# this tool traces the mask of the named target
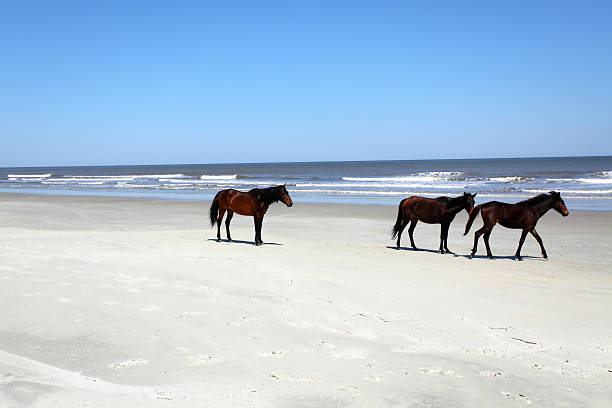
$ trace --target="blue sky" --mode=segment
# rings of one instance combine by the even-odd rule
[[[608,1],[418,2],[175,2],[21,2],[0,5],[0,138],[0,166],[136,164],[403,159],[588,155],[612,155],[612,3]]]

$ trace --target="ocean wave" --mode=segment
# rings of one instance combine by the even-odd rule
[[[399,176],[395,177],[342,177],[342,180],[346,181],[367,182],[420,182],[418,181],[427,182],[431,182],[436,180],[437,178],[433,176]]]
[[[83,181],[77,182],[73,181],[51,180],[44,180],[40,183],[48,185],[69,185],[67,184],[76,185],[101,185],[107,183],[104,181]]]
[[[235,174],[232,174],[234,175],[204,175],[200,176],[200,179],[205,180],[226,180],[237,179],[239,175]]]
[[[520,176],[505,176],[503,177],[492,177],[488,178],[488,180],[496,182],[500,182],[504,183],[509,182],[514,182],[532,180],[534,179]]]
[[[131,180],[138,179],[147,179],[170,178],[181,178],[190,177],[183,174],[134,174],[130,175],[73,175],[53,176],[64,179],[82,179],[86,178],[97,179],[103,178],[114,179],[120,180],[119,179]]]
[[[209,180],[187,179],[176,180],[172,179],[159,179],[160,182],[181,183],[187,183],[195,185],[218,185],[222,186],[237,185],[276,185],[281,184],[277,182],[256,180],[252,181],[241,181],[234,179],[213,179]]]
[[[349,187],[356,188],[354,187],[371,188],[389,187],[398,188],[426,188],[449,189],[461,189],[466,187],[465,185],[435,184],[436,185],[428,184],[417,184],[413,183],[409,184],[405,184],[373,183],[296,183],[295,186],[298,187]]]
[[[21,174],[23,175],[15,174],[7,174],[7,178],[42,178],[47,178],[52,176],[52,174],[50,173],[48,174]]]
[[[84,182],[100,182],[105,183],[103,182],[122,181],[133,181],[137,178],[133,177],[123,176],[114,177],[110,176],[100,176],[76,177],[72,176],[74,177],[56,178],[47,179],[48,182],[73,182],[77,183]]]
[[[575,182],[591,184],[612,184],[612,178],[547,178],[546,181],[551,182]]]
[[[612,194],[612,189],[602,190],[582,190],[562,189],[558,189],[557,192],[568,194],[598,194],[596,195],[603,194]],[[525,192],[534,193],[547,193],[551,190],[539,189],[522,189],[521,191]]]

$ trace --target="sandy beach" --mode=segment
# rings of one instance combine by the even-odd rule
[[[450,227],[449,246],[457,255],[437,253],[439,226],[418,224],[414,238],[421,251],[396,250],[389,236],[398,208],[390,206],[295,203],[295,207],[272,206],[263,223],[264,247],[253,246],[253,218],[235,216],[232,222],[233,243],[217,242],[207,220],[208,202],[102,197],[74,197],[0,194],[0,407],[382,407],[612,407],[612,212],[572,212],[568,218],[551,211],[537,224],[550,258],[543,261],[536,241],[529,235],[523,248],[524,262],[512,260],[520,232],[496,226],[490,239],[496,261],[485,259],[482,241],[477,259],[467,259],[474,235],[462,236],[467,214],[461,213]],[[402,245],[410,244],[406,232]]]

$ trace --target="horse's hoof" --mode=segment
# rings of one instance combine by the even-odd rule
[[[543,259],[547,260],[548,258],[548,257],[545,253],[543,256]]]
[[[416,247],[412,247],[412,248],[414,251],[418,251],[420,250]]]
[[[490,260],[495,260],[495,257],[491,255],[489,256]]]
[[[516,257],[517,262],[518,261],[522,261],[523,260],[522,257]]]
[[[217,242],[221,242],[221,239],[219,238],[215,241]]]
[[[232,239],[228,239],[227,242],[229,243],[233,242]]]

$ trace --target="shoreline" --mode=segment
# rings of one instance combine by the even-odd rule
[[[58,192],[54,191],[46,192],[28,192],[10,191],[0,189],[0,197],[14,195],[28,197],[82,197],[94,199],[96,198],[164,201],[179,202],[211,202],[213,195],[211,192],[210,197],[199,197],[194,194],[188,198],[184,195],[174,193],[165,193],[148,195],[139,193],[129,194],[112,194],[114,193],[95,194],[85,191],[76,191],[72,194],[67,191]],[[387,207],[396,207],[402,199],[411,195],[399,196],[391,198],[373,198],[360,200],[342,199],[309,199],[303,200],[303,197],[294,198],[294,202],[300,205],[347,205],[364,206]],[[567,199],[563,198],[568,207],[571,211],[592,212],[612,212],[612,208],[583,207],[575,208],[570,205],[575,202],[602,203],[607,203],[609,199],[587,198],[575,199],[571,198]],[[513,202],[516,200],[505,200],[505,198],[519,198],[512,196],[499,196],[483,194],[478,194],[477,205],[487,201],[492,201],[497,198],[501,201]],[[294,193],[289,190],[290,194]],[[435,196],[425,195],[429,197]],[[451,197],[455,195],[450,194]]]

